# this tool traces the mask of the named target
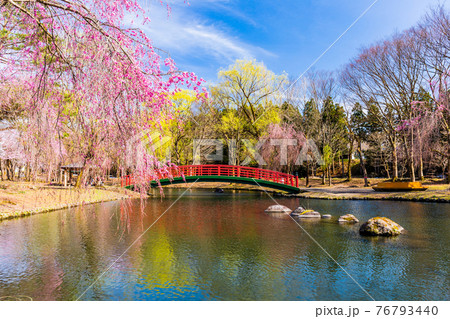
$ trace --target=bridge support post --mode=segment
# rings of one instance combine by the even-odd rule
[[[296,179],[296,187],[298,188],[299,187],[299,183],[298,174],[297,172],[295,177]]]

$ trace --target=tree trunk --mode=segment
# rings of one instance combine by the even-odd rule
[[[393,155],[393,181],[399,180],[398,179],[398,161],[397,150],[396,146],[393,146],[392,157]]]
[[[27,182],[30,182],[31,176],[31,172],[30,165],[28,164],[26,164],[26,168],[25,179]]]
[[[423,158],[421,153],[419,163],[419,172],[418,172],[419,174],[418,178],[422,181],[424,180],[423,163]]]
[[[413,183],[415,180],[415,174],[413,158],[411,153],[407,145],[407,141],[405,137],[403,138],[404,146],[404,150],[406,155],[407,153],[407,165],[410,178],[410,179]]]
[[[7,159],[9,160],[6,160],[6,166],[7,180],[12,181],[14,181],[14,166],[11,160]]]
[[[322,174],[321,179],[322,177],[322,183],[320,184],[325,185],[325,178],[326,170],[324,167],[322,170]]]
[[[418,176],[421,181],[425,180],[424,179],[424,173],[423,156],[423,142],[421,137],[419,137],[419,169]],[[422,132],[418,131],[419,134],[422,134],[420,133]]]
[[[309,162],[307,159],[306,164],[306,185],[304,186],[308,187],[309,185]]]
[[[411,181],[414,182],[416,181],[415,173],[414,156],[414,128],[411,128],[410,137],[411,144],[410,161],[410,167],[411,177]],[[411,120],[411,114],[410,116],[410,122]]]
[[[411,148],[409,150],[408,143],[408,142],[405,136],[403,136],[403,142],[406,155],[407,153],[408,168],[411,182],[415,182],[415,171],[414,167],[413,148],[413,144],[411,144]],[[413,143],[413,140],[411,136],[411,143]]]
[[[342,178],[345,178],[345,165],[344,160],[344,156],[342,153],[341,162],[341,171],[342,169],[341,174]]]
[[[328,185],[331,186],[331,170],[329,165],[327,170],[328,172]]]
[[[77,188],[81,188],[82,184],[82,180],[84,173],[84,169],[85,171],[84,167],[83,167],[80,172],[77,178],[77,180],[75,186]]]
[[[347,171],[348,181],[351,181],[352,177],[351,169],[351,165],[353,150],[353,140],[351,140],[350,145],[348,157],[348,166]]]
[[[447,184],[450,184],[450,133],[449,135],[448,141],[449,143],[448,142],[447,158]]]
[[[52,179],[51,178],[52,173],[52,169],[49,163],[48,167],[48,171],[46,181],[47,183],[51,183]]]
[[[362,154],[361,145],[361,141],[358,141],[358,149],[357,149],[359,157],[360,157],[360,164],[363,172],[364,182],[364,187],[368,187],[369,186],[367,176],[367,172],[366,168]]]
[[[416,178],[415,180],[415,172],[413,159],[411,158],[409,162],[410,177],[411,181],[411,182],[415,182]]]
[[[18,169],[17,180],[20,181],[21,177],[22,166],[18,166]]]
[[[386,159],[384,159],[383,162],[384,168],[386,172],[387,175],[387,179],[391,179],[390,174],[389,164],[388,163]]]

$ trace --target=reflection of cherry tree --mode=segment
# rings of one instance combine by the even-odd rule
[[[47,171],[55,170],[58,164],[67,161],[83,163],[85,173],[90,170],[105,171],[113,158],[122,169],[135,170],[139,168],[141,175],[150,176],[157,161],[144,147],[136,149],[142,160],[131,167],[125,167],[125,151],[127,141],[144,130],[154,127],[163,117],[170,116],[170,96],[181,85],[193,86],[195,92],[202,83],[194,74],[177,71],[175,64],[170,58],[163,59],[152,45],[151,41],[141,30],[128,28],[124,24],[124,16],[132,15],[146,22],[145,12],[135,0],[90,0],[86,1],[72,0],[26,0],[20,1],[2,0],[0,8],[0,22],[2,29],[0,36],[0,59],[2,63],[2,72],[6,79],[20,79],[31,96],[24,103],[24,135],[28,143],[26,155],[36,161],[35,168],[45,166]],[[60,150],[67,145],[67,157]],[[49,168],[48,156],[55,159]]]

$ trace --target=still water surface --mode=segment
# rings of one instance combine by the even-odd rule
[[[277,198],[278,202],[294,209],[299,205],[334,215],[332,220],[300,221],[301,228],[287,216],[271,216],[264,213],[264,209],[273,204],[273,200],[261,193],[235,192],[215,194],[208,190],[189,191],[176,202],[181,190],[167,190],[165,199],[148,199],[142,212],[140,200],[103,203],[14,220],[0,222],[0,298],[31,298],[35,300],[169,300],[369,300],[368,292],[375,300],[450,300],[450,278],[449,274],[450,204],[379,201],[333,201]],[[350,212],[363,221],[375,216],[387,216],[402,225],[408,232],[397,238],[363,238],[358,233],[358,225],[339,225],[336,221],[338,216]],[[320,248],[318,243],[334,258],[336,263]],[[306,232],[318,242],[313,241]]]

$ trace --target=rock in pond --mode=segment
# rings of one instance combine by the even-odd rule
[[[291,216],[296,216],[304,212],[306,210],[302,207],[301,206],[297,207],[293,212],[292,210]]]
[[[292,210],[285,206],[281,205],[273,205],[269,207],[264,211],[267,213],[290,213]]]
[[[395,236],[401,234],[404,229],[403,227],[391,220],[385,217],[375,217],[370,219],[360,227],[360,234],[368,236]]]
[[[333,216],[329,214],[326,214],[322,215],[322,218],[325,219],[331,219],[332,217]]]
[[[300,213],[296,213],[296,214],[292,216],[299,218],[321,218],[321,214],[313,210],[304,210],[304,211]]]
[[[338,220],[339,223],[358,223],[359,221],[354,215],[350,214],[345,214],[347,215],[340,216]]]

